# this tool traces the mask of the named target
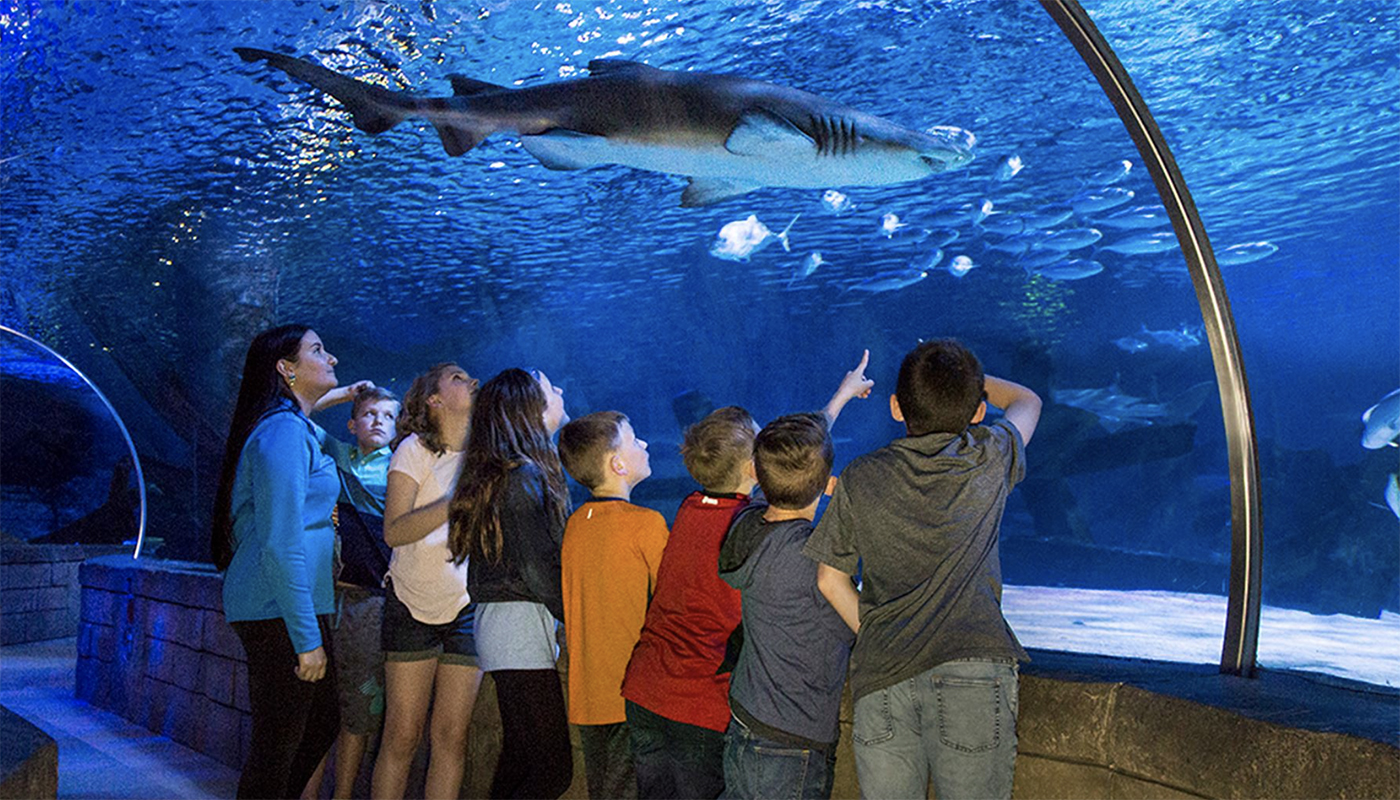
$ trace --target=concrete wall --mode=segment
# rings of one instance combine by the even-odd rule
[[[6,645],[73,636],[77,633],[79,610],[78,569],[86,555],[81,545],[47,545],[7,544],[0,548],[0,644]]]

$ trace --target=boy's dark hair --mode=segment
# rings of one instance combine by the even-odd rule
[[[968,427],[984,396],[984,373],[978,358],[958,340],[947,338],[923,342],[908,353],[902,362],[897,381],[896,395],[909,436],[918,436],[930,433],[961,433]]]
[[[364,406],[374,403],[385,401],[400,403],[399,398],[391,391],[382,387],[375,386],[361,391],[354,397],[351,413],[352,418],[358,416]]]
[[[752,457],[756,425],[750,413],[739,406],[727,406],[715,410],[685,430],[680,452],[687,471],[704,488],[713,490],[727,487],[737,482],[742,465]]]
[[[826,488],[833,464],[834,452],[826,418],[819,413],[801,413],[780,417],[767,425],[756,436],[754,444],[754,460],[759,483],[769,503],[778,509],[797,510],[804,508],[818,498]]]
[[[605,481],[607,473],[604,462],[606,454],[619,448],[621,437],[621,425],[629,420],[624,414],[614,411],[598,411],[571,421],[560,430],[558,447],[560,458],[564,468],[576,481],[590,489],[595,489]]]

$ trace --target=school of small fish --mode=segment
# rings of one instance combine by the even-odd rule
[[[1158,204],[1132,205],[1138,193],[1119,184],[1132,174],[1134,162],[1122,158],[1088,174],[1068,197],[1020,211],[997,207],[999,201],[988,198],[929,209],[911,208],[881,209],[877,212],[873,244],[907,254],[905,267],[852,277],[844,282],[846,290],[874,293],[899,291],[920,282],[940,266],[953,278],[964,278],[976,267],[1013,266],[1024,272],[1027,278],[1058,282],[1087,280],[1141,260],[1180,249],[1167,209]],[[745,262],[776,240],[787,253],[793,251],[789,235],[800,214],[776,234],[754,215],[724,224],[711,244],[710,253],[720,259]],[[1113,340],[1114,345],[1130,354],[1160,346],[1182,351],[1201,344],[1201,331],[1183,326],[1176,330],[1147,330]],[[1228,245],[1215,250],[1215,261],[1222,266],[1237,266],[1265,259],[1278,251],[1278,246],[1265,240]],[[987,194],[998,198],[1020,174],[1032,167],[1021,155],[1012,152],[1000,158],[984,181]],[[838,217],[856,213],[862,206],[835,187],[822,192],[819,206],[826,215]],[[809,279],[826,261],[820,251],[811,251],[790,268],[789,288]],[[1011,193],[1018,203],[1024,201],[1026,192]]]

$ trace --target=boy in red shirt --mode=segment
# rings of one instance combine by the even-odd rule
[[[568,718],[579,730],[590,798],[635,798],[637,794],[625,708],[620,689],[628,660],[637,642],[654,588],[669,533],[661,513],[630,503],[631,489],[651,474],[645,441],[638,439],[626,415],[604,410],[566,424],[559,434],[559,454],[565,470],[594,495],[570,516],[564,534],[561,557],[565,623],[568,647]]]
[[[658,573],[655,593],[622,685],[639,793],[642,798],[715,798],[724,790],[723,764],[724,736],[731,717],[728,700],[730,671],[719,672],[729,638],[741,621],[740,594],[718,577],[719,548],[732,520],[747,505],[757,483],[752,448],[758,428],[748,411],[733,405],[716,410],[686,430],[681,452],[686,468],[703,488],[685,499],[677,513]],[[851,398],[867,396],[873,383],[864,377],[868,351],[856,369],[848,373],[823,412],[832,422]]]

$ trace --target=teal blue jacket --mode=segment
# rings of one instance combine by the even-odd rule
[[[335,461],[321,451],[322,431],[288,401],[261,417],[242,449],[233,487],[231,502],[234,554],[223,580],[224,615],[229,622],[283,619],[296,653],[304,653],[323,645],[315,615],[334,612],[332,564],[335,537],[330,516],[340,490]]]

